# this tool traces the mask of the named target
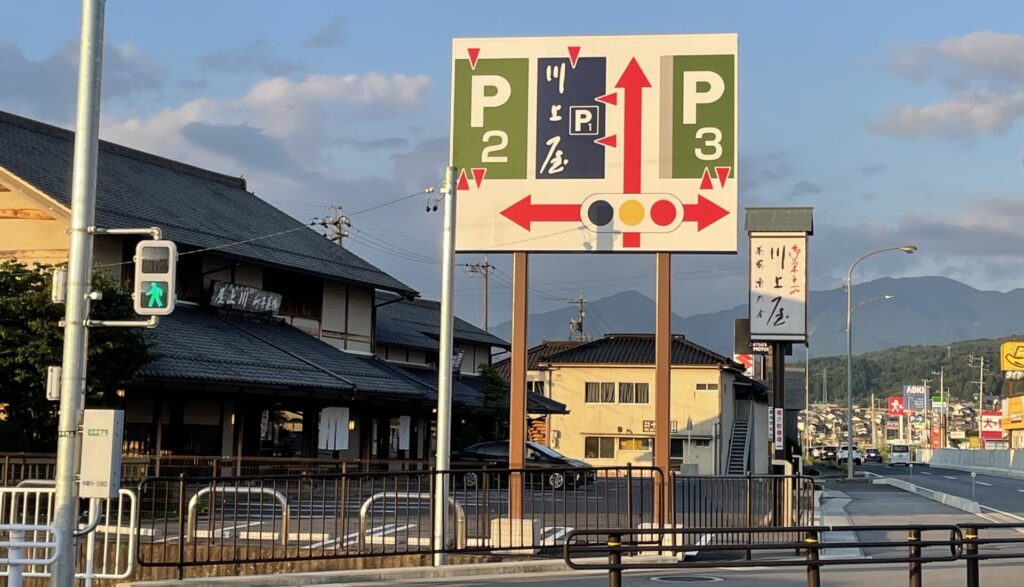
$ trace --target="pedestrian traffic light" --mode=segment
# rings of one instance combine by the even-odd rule
[[[165,240],[144,240],[137,245],[134,259],[135,263],[135,275],[133,299],[136,314],[154,316],[169,315],[175,308],[175,284],[177,253],[175,242]]]

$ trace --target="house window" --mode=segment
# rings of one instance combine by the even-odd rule
[[[698,447],[710,447],[710,439],[693,439],[692,442],[693,446]]]
[[[615,437],[585,437],[585,458],[596,458],[609,459],[614,458],[615,446]]]
[[[696,391],[701,392],[717,392],[719,389],[719,383],[696,383]]]
[[[646,383],[619,383],[619,403],[626,404],[644,404],[649,403],[649,385]]]
[[[588,403],[615,403],[615,382],[587,382],[585,385],[585,401]]]
[[[650,451],[652,448],[652,439],[648,437],[620,437],[618,440],[618,449],[628,451]]]

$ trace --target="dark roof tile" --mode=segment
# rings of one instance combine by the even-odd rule
[[[608,334],[602,338],[549,356],[542,362],[564,364],[610,364],[653,365],[655,354],[654,336],[649,334]],[[673,335],[672,354],[671,360],[673,365],[717,365],[741,369],[740,365],[731,360],[692,342],[679,335]]]

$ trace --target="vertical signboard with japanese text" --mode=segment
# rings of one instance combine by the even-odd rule
[[[512,251],[538,252],[735,252],[737,247],[737,110],[737,36],[733,34],[454,39],[452,60],[451,163],[459,169],[456,249],[460,252]]]
[[[752,233],[750,237],[750,294],[749,301],[750,335],[752,340],[804,342],[806,337],[807,265],[807,234]]]
[[[920,385],[904,385],[904,406],[907,411],[918,412],[923,412],[927,410],[928,391],[926,386]]]

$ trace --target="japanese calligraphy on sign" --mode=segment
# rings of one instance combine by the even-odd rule
[[[282,298],[280,294],[265,291],[255,288],[242,285],[213,281],[210,299],[210,306],[229,308],[248,312],[277,314],[280,310]]]
[[[750,287],[749,310],[751,340],[786,341],[802,342],[806,340],[807,260],[807,237],[804,233],[794,234],[773,233],[769,236],[752,234],[750,238]]]

